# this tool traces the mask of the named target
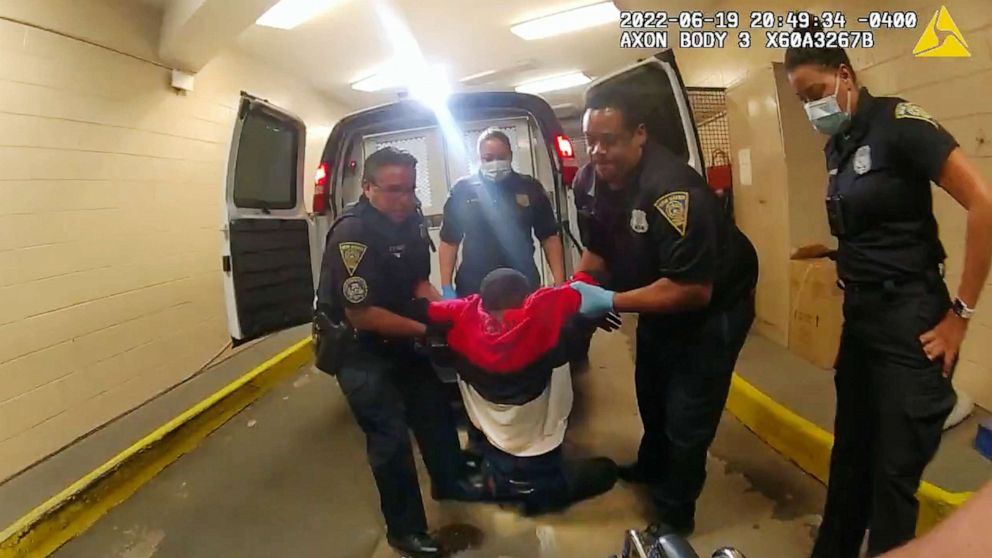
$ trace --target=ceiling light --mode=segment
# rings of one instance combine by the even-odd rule
[[[510,28],[511,32],[526,40],[536,40],[585,29],[619,20],[619,10],[610,2],[599,3],[565,11],[539,18],[515,25]]]
[[[291,29],[309,20],[329,8],[336,0],[281,0],[256,20],[257,25],[282,29]]]
[[[382,71],[368,76],[351,84],[351,87],[356,90],[366,92],[373,92],[388,89],[399,88],[402,84],[400,76],[388,71]]]
[[[510,77],[514,74],[534,69],[538,66],[535,61],[531,59],[527,59],[518,62],[513,65],[497,69],[492,69],[464,77],[459,80],[463,85],[472,86],[491,84]]]
[[[516,92],[536,94],[569,88],[588,83],[592,80],[582,72],[574,72],[567,74],[561,75],[529,82],[520,85],[515,88]]]
[[[446,69],[440,64],[416,64],[400,60],[393,60],[380,67],[376,72],[350,84],[353,89],[365,92],[373,92],[391,89],[406,88],[411,96],[415,98],[434,101],[446,98],[451,92]]]

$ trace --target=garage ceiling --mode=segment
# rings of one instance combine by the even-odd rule
[[[537,41],[526,41],[509,32],[510,26],[534,18],[593,3],[598,0],[504,0],[484,2],[459,0],[393,0],[393,7],[408,24],[428,62],[443,63],[457,91],[469,89],[457,83],[461,78],[482,72],[524,66],[522,70],[508,71],[494,82],[474,87],[478,89],[509,89],[523,82],[581,70],[594,79],[654,54],[654,50],[617,48],[620,32],[615,23]],[[338,0],[325,13],[289,31],[253,25],[239,36],[238,47],[246,53],[303,77],[319,89],[347,105],[358,108],[390,101],[394,94],[366,93],[352,90],[349,84],[371,73],[391,56],[390,46],[373,11],[366,0]],[[571,90],[544,94],[551,104],[581,103],[582,86]],[[657,2],[650,0],[615,0],[620,10],[657,8]],[[713,0],[696,1],[684,0],[695,9],[705,9]],[[665,8],[671,11],[677,9],[679,2],[667,2]]]

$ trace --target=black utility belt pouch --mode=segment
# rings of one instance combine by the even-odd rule
[[[332,320],[323,312],[317,312],[314,317],[313,324],[312,339],[315,357],[315,366],[321,371],[333,376],[339,372],[343,363],[344,357],[350,347],[355,341],[356,336],[355,330],[345,323],[337,323]]]

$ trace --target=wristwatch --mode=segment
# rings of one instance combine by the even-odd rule
[[[975,313],[975,309],[968,306],[959,298],[956,297],[953,301],[952,306],[952,310],[955,314],[963,319],[967,320],[971,318]]]

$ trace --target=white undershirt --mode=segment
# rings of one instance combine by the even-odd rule
[[[573,401],[573,391],[569,364],[553,369],[548,387],[536,398],[522,405],[497,404],[484,399],[476,390],[459,377],[458,383],[468,415],[474,426],[484,433],[490,444],[506,453],[520,457],[531,457],[541,455],[553,450],[562,444]]]

